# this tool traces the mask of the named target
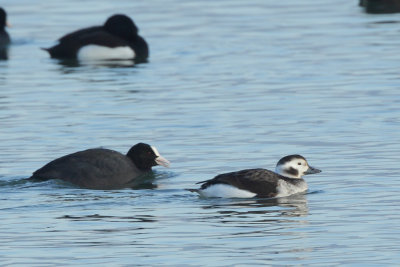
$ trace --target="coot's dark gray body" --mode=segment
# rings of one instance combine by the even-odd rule
[[[101,189],[107,188],[108,189],[128,186],[131,181],[144,173],[143,171],[139,170],[129,158],[118,152],[106,149],[90,149],[64,156],[53,161],[47,164],[33,173],[32,178],[45,180],[52,179],[60,179],[77,185],[84,188]]]
[[[90,149],[74,153],[55,159],[33,173],[31,179],[43,180],[54,179],[60,179],[75,184],[82,188],[99,189],[109,189],[129,187],[138,178],[142,175],[151,171],[151,167],[159,164],[167,167],[170,163],[158,154],[156,149],[146,144],[139,143],[131,148],[126,156],[116,151],[107,149],[100,148]]]

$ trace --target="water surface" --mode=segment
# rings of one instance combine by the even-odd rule
[[[0,221],[0,256],[2,265],[48,266],[101,264],[116,265],[198,266],[289,265],[396,265],[400,263],[399,167],[400,135],[400,83],[399,72],[400,18],[398,14],[384,15],[366,15],[355,1],[302,1],[283,3],[272,1],[144,1],[68,1],[62,2],[6,0],[2,2],[14,27],[8,30],[14,40],[7,61],[0,61]],[[100,146],[125,152],[134,144],[141,141],[154,145],[172,164],[171,169],[156,168],[153,188],[102,191],[81,189],[56,181],[34,183],[23,181],[35,170],[54,158],[76,151]],[[150,46],[150,62],[132,67],[91,64],[68,66],[50,58],[40,47],[49,47],[63,34],[83,27],[101,24],[113,13],[126,13],[133,18]],[[310,190],[307,194],[275,200],[251,199],[202,199],[183,189],[196,187],[195,182],[211,178],[219,173],[257,167],[273,168],[280,157],[295,153],[304,155],[311,165],[324,171],[307,178]]]

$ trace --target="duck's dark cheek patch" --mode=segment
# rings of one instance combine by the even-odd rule
[[[292,167],[291,167],[287,170],[287,174],[288,173],[294,176],[298,176],[298,170],[297,170]]]

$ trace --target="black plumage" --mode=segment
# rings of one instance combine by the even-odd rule
[[[8,47],[10,44],[11,43],[11,39],[5,28],[7,25],[7,14],[4,9],[0,7],[0,59],[7,59],[8,57]]]
[[[308,174],[319,173],[321,171],[308,165],[306,159],[300,155],[291,155],[281,158],[278,162],[274,172],[269,170],[260,168],[254,169],[248,169],[221,174],[216,176],[212,179],[200,182],[201,186],[199,189],[188,189],[189,191],[198,193],[204,197],[254,197],[252,196],[269,198],[286,196],[306,191],[308,187],[302,176]],[[228,185],[226,186],[217,186],[219,185]]]
[[[61,157],[50,162],[41,168],[34,172],[30,179],[42,180],[57,179],[63,180],[77,185],[82,188],[99,189],[109,189],[129,187],[133,181],[142,175],[150,171],[152,167],[158,164],[157,160],[160,158],[168,163],[165,159],[160,156],[155,154],[154,150],[148,144],[140,143],[131,148],[128,153],[124,155],[116,151],[100,148],[90,149],[74,153]]]
[[[304,181],[303,179],[293,178],[289,178],[278,174],[269,170],[258,168],[260,169],[247,169],[239,171],[221,174],[217,176],[210,180],[197,183],[202,184],[200,189],[203,190],[212,185],[221,184],[225,184],[230,185],[239,189],[245,190],[256,194],[257,197],[274,197],[278,194],[277,189],[279,180],[283,180],[288,183],[294,184],[295,185]]]
[[[2,8],[0,6],[0,47],[6,46],[9,45],[11,40],[9,35],[5,29],[5,28],[7,25],[7,15],[6,11]]]
[[[88,45],[97,45],[111,48],[124,47],[130,47],[135,53],[134,61],[137,63],[145,62],[149,55],[149,50],[146,42],[138,33],[138,29],[132,20],[127,15],[116,14],[107,19],[107,20],[103,26],[95,26],[78,30],[61,37],[58,44],[50,48],[44,49],[49,52],[52,58],[67,59],[77,59],[78,53],[81,48]]]

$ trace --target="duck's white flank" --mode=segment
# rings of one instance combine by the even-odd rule
[[[211,185],[205,189],[199,190],[199,194],[203,197],[210,198],[214,197],[225,198],[251,198],[255,196],[256,196],[256,194],[246,190],[239,189],[233,186],[225,184],[214,184],[216,185]]]
[[[135,57],[135,53],[129,46],[119,47],[112,48],[103,46],[95,45],[89,45],[82,47],[78,52],[78,59],[83,60],[121,60],[132,59]]]

